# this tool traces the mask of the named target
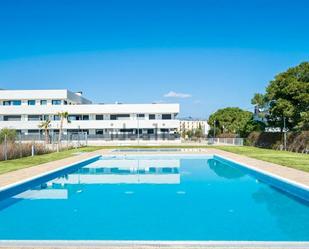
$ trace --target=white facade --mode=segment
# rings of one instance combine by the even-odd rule
[[[92,104],[92,102],[82,97],[80,93],[74,93],[67,90],[0,90],[0,129],[5,128],[15,129],[21,134],[36,134],[45,132],[38,128],[40,123],[47,119],[51,120],[50,133],[59,132],[60,122],[58,112],[68,112],[70,123],[64,121],[64,134],[83,132],[87,133],[89,137],[93,136],[102,137],[114,134],[120,135],[125,134],[134,136],[135,135],[141,136],[146,135],[153,136],[163,134],[175,134],[179,126],[179,122],[176,118],[179,111],[179,104]]]
[[[208,134],[210,128],[206,120],[180,120],[179,133],[182,134],[183,132],[196,130],[196,129],[200,128],[203,130],[203,134],[206,135]]]

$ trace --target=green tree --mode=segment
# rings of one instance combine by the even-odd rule
[[[236,107],[226,107],[228,108],[220,109],[211,115],[210,116],[208,122],[211,128],[210,132],[208,134],[213,135],[214,123],[216,127],[216,136],[217,136],[224,133],[225,134],[236,134],[242,136],[248,133],[249,132],[249,128],[248,124],[249,122],[254,123],[253,118],[253,113],[241,109]],[[254,128],[253,126],[250,127]]]
[[[3,143],[5,139],[6,136],[7,141],[11,141],[11,142],[15,141],[17,135],[15,130],[7,128],[4,128],[0,130],[0,143]]]
[[[193,130],[189,130],[187,132],[186,130],[186,135],[190,140],[194,135],[194,134]]]
[[[253,104],[260,104],[261,99],[268,103],[269,108],[267,118],[268,123],[270,126],[283,128],[284,120],[286,121],[286,125],[289,129],[302,130],[308,130],[309,122],[309,62],[304,62],[297,66],[289,69],[286,71],[275,76],[275,77],[269,84],[266,89],[266,93],[264,95],[258,94],[255,95],[252,101]]]
[[[197,127],[194,131],[194,136],[197,138],[202,138],[203,136],[203,130],[201,126],[201,124],[199,124],[198,129]]]
[[[51,121],[47,119],[47,120],[44,121],[39,124],[39,128],[44,129],[45,133],[45,144],[48,144],[49,142],[49,130],[48,130],[50,126],[51,122]]]

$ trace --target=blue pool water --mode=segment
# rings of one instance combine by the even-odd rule
[[[0,195],[0,240],[167,240],[198,241],[213,240],[254,241],[309,241],[309,206],[308,202],[269,185],[259,180],[249,172],[225,160],[204,156],[165,156],[123,156],[102,158],[69,169],[49,178],[44,178],[33,183],[37,186],[29,186],[20,193],[8,196],[10,192]]]

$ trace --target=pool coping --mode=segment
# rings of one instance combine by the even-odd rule
[[[276,187],[295,196],[299,196],[298,197],[306,200],[309,201],[309,186],[281,176],[266,171],[247,164],[241,163],[226,157],[219,155],[221,156],[214,154],[214,156],[221,158],[227,161],[229,161],[246,169],[247,170],[252,171],[255,173],[256,173],[267,176],[276,180],[280,182],[287,183],[285,184],[290,185],[296,188],[299,188],[307,192],[308,192],[308,197],[305,197],[305,198],[294,193],[283,187],[282,188],[277,186],[276,185],[275,183],[271,183],[267,181],[265,183]],[[252,175],[251,173],[248,174]]]
[[[14,248],[23,247],[27,248],[31,247],[36,248],[72,248],[73,245],[76,248],[92,248],[90,247],[102,248],[159,248],[163,247],[168,248],[309,248],[309,242],[305,241],[294,242],[286,241],[165,241],[157,240],[159,241],[151,240],[147,241],[137,240],[71,240],[0,240],[0,248],[6,247],[9,248]]]

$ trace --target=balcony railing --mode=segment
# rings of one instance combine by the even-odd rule
[[[96,141],[124,141],[143,140],[147,141],[164,140],[177,140],[181,137],[177,134],[138,134],[89,134],[82,132],[79,133],[74,133],[64,134],[60,137],[62,141]],[[44,134],[21,134],[17,136],[17,141],[45,141],[46,138]],[[58,141],[58,134],[54,133],[49,135],[48,140],[50,143]]]

